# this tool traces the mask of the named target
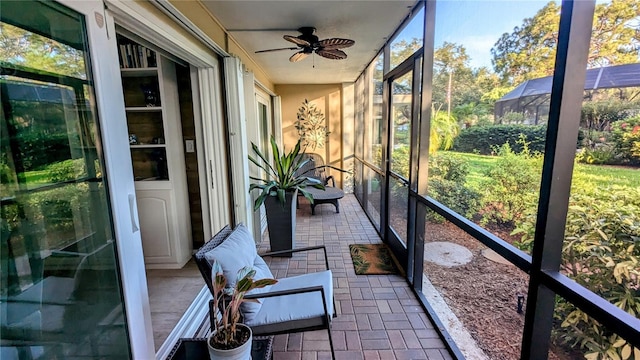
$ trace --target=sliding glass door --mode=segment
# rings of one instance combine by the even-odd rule
[[[116,246],[100,134],[101,120],[98,116],[90,54],[88,43],[87,18],[102,27],[105,21],[98,12],[90,17],[53,2],[3,1],[0,16],[1,106],[0,113],[0,238],[1,254],[0,283],[1,359],[62,358],[130,358],[130,352],[116,252]]]

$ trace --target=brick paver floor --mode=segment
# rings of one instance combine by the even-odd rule
[[[302,200],[297,214],[296,247],[325,245],[328,251],[329,265],[334,277],[334,292],[337,314],[332,323],[332,335],[337,359],[422,359],[439,360],[452,358],[406,281],[400,275],[355,275],[348,245],[354,243],[380,243],[381,239],[353,195],[348,195],[340,201],[341,214],[336,214],[333,206],[329,204],[316,206],[316,215],[311,215],[310,208],[306,200]],[[275,336],[273,356],[274,360],[295,359],[331,359],[330,349],[326,330],[308,332]],[[321,250],[302,254],[297,254],[290,258],[265,258],[275,277],[284,277],[324,269],[324,262]],[[260,252],[269,251],[269,241],[266,237],[259,247]]]

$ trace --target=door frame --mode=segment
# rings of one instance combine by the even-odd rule
[[[418,148],[419,134],[419,125],[421,114],[420,110],[421,102],[420,96],[421,68],[422,50],[418,50],[395,68],[383,76],[383,112],[384,124],[383,129],[384,169],[383,213],[381,221],[381,232],[385,242],[389,247],[404,269],[408,279],[412,280],[413,274],[415,231],[415,203],[409,193],[417,187],[417,155],[414,150]],[[392,136],[393,129],[392,118],[393,92],[391,88],[393,81],[411,72],[412,74],[411,112],[409,167],[409,177],[405,179],[391,170],[391,157],[392,153],[390,137]],[[406,244],[401,240],[390,224],[390,214],[389,201],[391,194],[390,188],[391,178],[401,182],[407,187],[407,215]]]
[[[60,4],[85,15],[88,41],[98,117],[102,120],[100,135],[105,163],[105,176],[108,186],[108,195],[111,207],[119,273],[127,276],[120,276],[131,356],[135,358],[146,358],[155,357],[153,337],[151,329],[151,317],[148,308],[148,296],[141,240],[135,198],[135,188],[130,154],[128,148],[128,134],[122,89],[113,18],[106,14],[102,2],[98,1],[79,2],[70,0],[59,0]],[[121,121],[107,121],[107,119],[121,119]]]
[[[256,83],[255,90],[255,97],[254,106],[256,114],[255,119],[256,138],[259,142],[255,144],[263,151],[264,156],[270,157],[271,155],[269,140],[271,136],[274,136],[273,107],[272,96],[263,90]],[[256,239],[261,239],[262,234],[266,229],[266,213],[264,208],[262,205],[259,210],[254,213],[254,235]],[[261,117],[259,104],[266,105],[267,127],[265,130]],[[266,143],[264,143],[264,135],[267,135]]]
[[[214,232],[230,222],[230,208],[220,204],[229,204],[229,192],[225,128],[222,114],[221,81],[222,72],[218,57],[229,55],[214,52],[211,48],[177,29],[171,18],[165,17],[150,3],[109,0],[94,0],[88,1],[58,0],[61,4],[86,15],[92,66],[95,82],[96,100],[100,119],[110,119],[109,125],[100,128],[105,160],[106,179],[109,185],[109,192],[117,247],[118,265],[122,278],[122,288],[132,358],[151,359],[168,354],[172,345],[189,326],[188,321],[179,323],[159,350],[155,353],[145,269],[136,203],[135,186],[129,149],[127,128],[115,33],[115,24],[134,30],[139,36],[186,61],[196,68],[198,79],[195,103],[201,106],[193,109],[199,114],[201,123],[211,127],[209,132],[201,131],[196,142],[198,148],[204,147],[209,151],[199,151],[199,164],[205,163],[208,170],[201,173],[211,186],[202,190],[203,207],[216,210],[209,231]],[[205,315],[192,309],[193,305],[185,313],[185,317],[199,318]],[[207,296],[206,291],[201,291],[195,301],[202,303]]]
[[[130,31],[134,30],[137,35],[168,53],[188,62],[191,68],[196,132],[196,145],[199,166],[204,165],[203,171],[200,171],[200,184],[206,183],[207,187],[201,187],[201,200],[204,217],[206,207],[210,215],[208,224],[204,224],[204,236],[206,240],[227,224],[231,223],[232,217],[230,194],[226,132],[224,121],[224,109],[222,89],[222,70],[221,57],[230,56],[218,47],[214,49],[194,34],[186,34],[178,29],[180,25],[173,15],[168,13],[168,5],[164,4],[160,14],[155,3],[113,0],[104,0],[108,15],[113,16],[117,24]],[[219,206],[225,203],[229,206]]]

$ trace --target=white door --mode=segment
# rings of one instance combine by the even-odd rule
[[[146,283],[137,215],[135,211],[135,192],[128,146],[124,106],[119,79],[113,22],[106,15],[101,1],[73,1],[45,2],[24,0],[19,2],[3,2],[0,16],[1,34],[17,47],[2,50],[2,87],[3,105],[0,118],[2,181],[0,185],[2,241],[0,309],[2,347],[0,355],[1,359],[82,357],[101,358],[154,358],[146,285],[139,286]]]
[[[270,139],[273,133],[271,97],[263,91],[256,89],[255,99],[256,111],[256,118],[257,140],[256,144],[260,149],[264,155],[268,157],[272,156],[271,152]],[[266,212],[263,205],[257,213],[256,211],[255,227],[259,226],[259,234],[261,234],[265,231],[267,226],[266,217]]]
[[[227,144],[224,122],[222,115],[223,104],[221,80],[219,67],[216,62],[216,67],[192,69],[192,83],[199,85],[193,87],[194,99],[194,110],[197,135],[201,141],[195,142],[199,153],[205,156],[199,158],[199,164],[203,164],[206,169],[205,174],[201,174],[201,186],[203,206],[203,220],[207,211],[209,223],[205,228],[205,239],[216,233],[226,225],[231,223],[230,197]]]

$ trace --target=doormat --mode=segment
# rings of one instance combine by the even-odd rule
[[[400,274],[399,268],[395,259],[386,244],[350,244],[349,247],[355,271],[357,275],[377,275]]]

